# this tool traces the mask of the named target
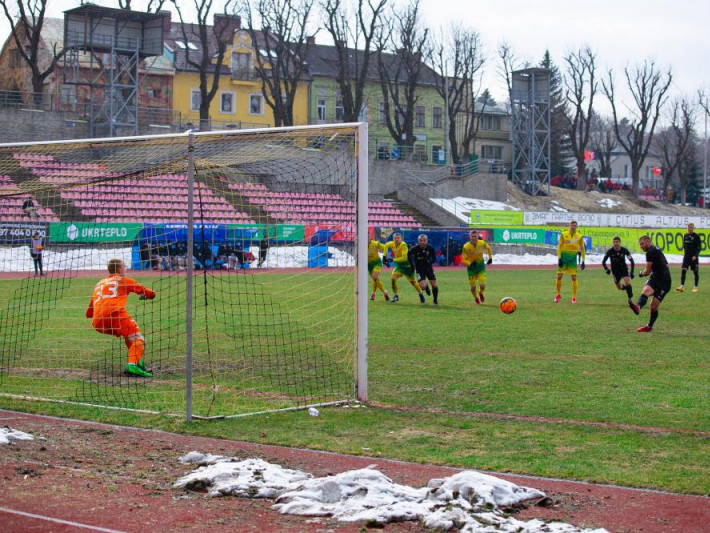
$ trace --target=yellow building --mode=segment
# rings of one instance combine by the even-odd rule
[[[266,52],[253,44],[249,31],[240,28],[239,17],[228,17],[233,26],[228,33],[230,38],[221,66],[218,88],[210,105],[209,116],[211,129],[265,127],[275,125],[273,113],[264,96],[262,82],[255,70],[256,54],[260,53],[264,57]],[[173,23],[170,33],[165,42],[166,53],[176,67],[173,82],[173,108],[179,112],[183,124],[199,126],[200,90],[199,70],[186,60],[200,61],[202,54],[196,25]],[[308,124],[309,81],[299,82],[293,112],[295,125]],[[208,79],[208,91],[211,86],[213,78],[212,72]],[[215,17],[215,22],[221,21],[222,17]],[[216,49],[215,43],[211,44],[210,49]],[[209,34],[215,38],[210,27]],[[212,68],[217,68],[216,60]]]

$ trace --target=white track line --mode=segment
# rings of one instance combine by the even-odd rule
[[[73,526],[78,528],[107,533],[126,533],[122,531],[87,525],[75,522],[58,519],[42,515],[39,515],[16,510],[0,506],[0,513],[2,512],[46,521],[60,524]]]

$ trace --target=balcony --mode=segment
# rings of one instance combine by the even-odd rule
[[[252,81],[256,79],[256,74],[254,69],[241,69],[237,70],[231,70],[231,80],[240,81]]]

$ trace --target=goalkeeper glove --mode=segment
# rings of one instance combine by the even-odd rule
[[[561,268],[562,268],[563,264],[562,258],[559,258],[558,261],[558,267]]]
[[[145,292],[139,296],[139,299],[142,300],[150,299],[151,300],[155,298],[157,293],[149,289],[145,289]]]
[[[584,261],[583,261],[580,266],[581,266],[581,270],[585,270],[586,266]]]
[[[609,269],[605,267],[605,271],[607,275],[610,275],[611,273],[610,269]]]
[[[492,258],[489,258],[487,262],[487,265],[491,265],[493,261],[492,262]]]

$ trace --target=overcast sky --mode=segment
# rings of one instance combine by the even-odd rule
[[[617,84],[622,84],[624,66],[633,67],[647,59],[653,60],[661,71],[672,69],[674,80],[671,90],[672,94],[694,97],[701,88],[710,93],[710,0],[599,0],[591,1],[569,0],[421,0],[421,6],[429,28],[433,31],[450,26],[453,22],[475,29],[481,35],[487,58],[485,83],[499,102],[504,99],[505,91],[497,73],[500,65],[496,52],[502,41],[509,43],[518,58],[537,64],[548,48],[554,62],[562,68],[566,54],[588,44],[596,53],[599,73],[611,68],[616,74]],[[49,0],[49,16],[61,17],[63,11],[80,5],[78,0]],[[4,41],[10,31],[3,16],[0,33]],[[94,0],[99,5],[117,7],[116,1]],[[133,0],[133,9],[140,9],[146,1]],[[326,31],[321,31],[317,41],[326,42]],[[182,7],[193,5],[194,0],[181,0]]]

